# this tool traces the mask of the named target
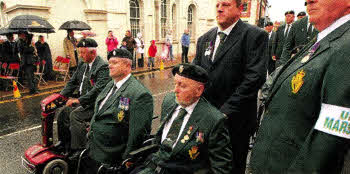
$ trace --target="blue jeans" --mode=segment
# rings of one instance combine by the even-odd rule
[[[152,63],[152,69],[154,66],[154,57],[149,57],[148,60],[148,66],[149,68]]]

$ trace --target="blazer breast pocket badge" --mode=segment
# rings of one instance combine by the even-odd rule
[[[120,109],[119,113],[117,114],[117,118],[119,122],[123,121],[123,120],[125,116],[125,111],[126,113],[129,109],[130,100],[129,98],[121,97],[120,99],[118,108]]]
[[[293,94],[297,94],[298,92],[301,88],[304,83],[304,79],[303,79],[306,74],[304,71],[305,70],[300,70],[300,72],[299,70],[295,76],[294,75],[291,81],[291,85],[292,91]]]

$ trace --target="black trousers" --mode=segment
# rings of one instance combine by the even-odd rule
[[[23,64],[24,74],[25,75],[28,85],[28,89],[29,87],[30,91],[34,91],[37,90],[36,81],[34,77],[34,72],[36,68],[34,65],[26,64],[24,66]]]
[[[138,67],[144,67],[144,54],[142,53],[141,52],[141,56],[138,60]]]
[[[182,63],[188,63],[189,62],[188,59],[188,53],[189,47],[183,46],[182,46]]]
[[[245,174],[246,167],[246,163],[249,147],[250,136],[252,131],[251,128],[251,123],[247,121],[243,123],[237,124],[237,115],[230,115],[227,123],[229,124],[228,126],[231,140],[233,157],[232,160],[232,173],[237,174]]]
[[[85,109],[81,106],[77,107],[70,107],[64,106],[58,110],[56,114],[57,118],[58,140],[63,142],[65,146],[67,151],[71,149],[77,150],[80,149],[84,149],[86,145],[87,141],[86,135],[87,133],[86,129],[88,121],[89,123],[93,115],[93,109]]]

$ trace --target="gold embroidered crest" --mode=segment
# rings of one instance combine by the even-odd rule
[[[292,92],[292,93],[296,94],[300,89],[302,86],[304,82],[303,78],[305,75],[305,74],[304,70],[300,70],[295,76],[294,75],[291,82]]]
[[[192,147],[189,151],[190,158],[193,160],[197,158],[200,153],[198,150],[198,147],[196,146],[192,146]]]
[[[117,115],[118,119],[118,121],[121,122],[123,120],[124,116],[124,111],[122,110],[118,113],[118,117]]]

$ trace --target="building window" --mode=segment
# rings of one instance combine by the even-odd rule
[[[166,37],[167,25],[166,27],[167,19],[167,7],[166,0],[162,0],[161,3],[161,37],[164,38]]]
[[[194,13],[194,5],[190,5],[188,9],[188,14],[187,23],[187,27],[189,31],[189,33],[192,39],[193,37],[194,39],[194,27],[193,23],[194,19],[193,21],[194,14],[193,11]]]
[[[140,31],[140,11],[139,4],[137,0],[131,0],[129,1],[130,7],[130,18],[131,32],[133,37],[136,38],[137,33],[141,32]]]

